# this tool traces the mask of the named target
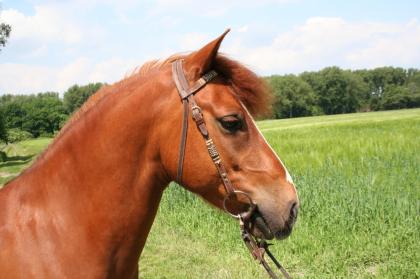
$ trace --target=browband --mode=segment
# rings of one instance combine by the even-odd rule
[[[196,93],[198,91],[203,87],[210,81],[218,75],[216,71],[212,70],[203,75],[200,79],[196,81],[194,85],[190,88],[184,74],[182,64],[182,60],[177,60],[173,62],[172,67],[173,78],[176,84],[179,93],[182,100],[188,99],[189,96]]]

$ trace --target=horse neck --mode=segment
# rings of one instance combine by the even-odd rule
[[[64,224],[61,230],[77,230],[86,243],[93,242],[111,253],[117,253],[119,258],[128,261],[136,261],[144,244],[157,210],[162,193],[169,181],[161,164],[158,147],[159,138],[156,117],[162,109],[162,94],[158,94],[160,89],[155,85],[149,88],[147,83],[130,92],[120,92],[106,97],[100,101],[62,134],[32,167],[11,184],[16,184],[21,199],[40,210],[44,209],[55,214]],[[90,240],[86,232],[96,237]]]

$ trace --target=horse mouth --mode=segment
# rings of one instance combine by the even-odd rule
[[[278,240],[282,240],[286,238],[291,234],[292,230],[293,223],[287,221],[282,229],[275,230],[270,227],[269,223],[261,212],[257,208],[251,217],[251,232],[254,236],[258,238],[267,240],[271,240],[275,238]]]

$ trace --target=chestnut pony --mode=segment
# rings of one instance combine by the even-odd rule
[[[163,192],[168,184],[176,179],[178,158],[178,146],[181,135],[182,106],[171,72],[172,57],[164,62],[148,62],[135,74],[116,84],[102,88],[73,117],[54,141],[32,166],[0,190],[0,278],[136,278],[138,274],[138,260],[155,216]],[[264,238],[283,238],[290,234],[298,206],[297,194],[287,170],[260,133],[251,116],[263,112],[268,96],[262,81],[253,73],[238,63],[217,53],[226,33],[192,54],[175,57],[184,59],[184,69],[188,82],[192,84],[210,69],[220,74],[197,93],[195,99],[202,109],[207,127],[218,149],[234,187],[248,194],[258,206],[253,233]],[[215,167],[209,156],[203,139],[194,124],[189,126],[185,154],[182,185],[217,207],[221,208],[226,193]]]

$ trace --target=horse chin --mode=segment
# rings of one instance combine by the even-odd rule
[[[286,238],[291,234],[293,225],[286,222],[286,223],[284,228],[274,231],[274,230],[270,228],[269,224],[261,213],[258,210],[252,215],[251,220],[251,233],[257,238],[263,239],[266,240],[271,240],[273,239],[282,240]]]
[[[257,238],[268,240],[272,240],[274,237],[274,235],[271,230],[266,221],[263,217],[258,210],[252,215],[251,220],[251,233]]]
[[[286,224],[286,227],[284,229],[280,230],[275,233],[275,238],[278,240],[282,240],[286,238],[291,234],[292,230],[292,226],[288,224]]]

